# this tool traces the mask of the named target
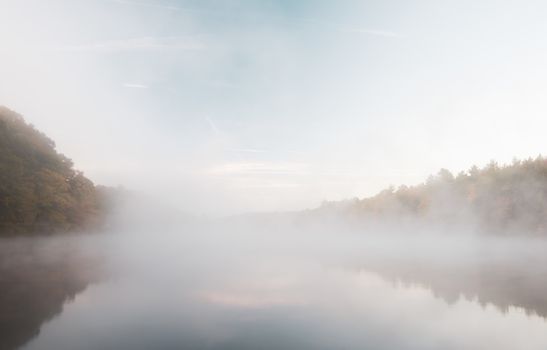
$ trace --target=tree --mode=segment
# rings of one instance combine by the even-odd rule
[[[4,107],[0,107],[0,233],[32,233],[66,231],[84,228],[91,223],[97,221],[99,205],[95,187],[81,172],[74,170],[72,161],[56,151],[54,142],[45,135],[26,123],[20,115]]]

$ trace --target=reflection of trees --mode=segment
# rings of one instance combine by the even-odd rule
[[[83,251],[76,249],[74,242],[60,238],[43,239],[34,238],[30,239],[3,239],[0,243],[0,349],[14,349],[22,345],[37,335],[42,324],[61,312],[65,302],[74,298],[75,295],[84,290],[90,282],[97,280],[99,272],[93,267],[91,256],[84,255]]]
[[[511,306],[524,309],[527,314],[535,314],[547,319],[547,256],[537,257],[523,256],[521,260],[508,258],[504,260],[492,261],[487,260],[445,263],[440,264],[433,261],[392,260],[388,261],[369,261],[362,264],[365,269],[376,272],[391,281],[406,284],[418,284],[430,289],[435,296],[441,298],[448,303],[453,303],[462,298],[470,300],[475,300],[483,306],[491,304],[506,313]],[[542,260],[542,264],[538,264],[538,260]]]

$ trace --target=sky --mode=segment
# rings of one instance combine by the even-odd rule
[[[546,153],[547,95],[547,3],[540,1],[432,1],[193,0],[0,0],[0,103],[20,113],[28,121],[56,141],[57,148],[97,184],[125,187],[157,195],[186,211],[202,215],[225,215],[253,211],[299,210],[318,206],[322,201],[371,196],[389,185],[417,184],[444,167],[456,173],[495,160],[501,163]]]

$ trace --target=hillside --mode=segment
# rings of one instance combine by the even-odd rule
[[[436,225],[445,228],[465,228],[484,232],[502,234],[518,234],[547,235],[547,160],[540,155],[536,159],[514,160],[512,164],[499,166],[495,161],[481,169],[475,166],[455,176],[444,168],[435,176],[431,176],[423,183],[416,186],[401,186],[397,189],[391,187],[372,197],[341,202],[327,202],[317,209],[307,213],[311,216],[326,216],[334,214],[362,222],[396,225]]]
[[[0,105],[0,234],[19,234],[64,232],[88,228],[96,224],[100,216],[100,206],[99,195],[93,183],[79,171],[75,170],[70,159],[56,151],[54,142],[31,125],[27,124],[20,115]]]

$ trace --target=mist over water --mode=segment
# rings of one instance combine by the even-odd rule
[[[545,151],[547,75],[547,2],[498,1],[302,0],[0,0],[0,350],[179,350],[438,349],[521,350],[547,349],[547,158],[541,156]]]
[[[64,238],[55,237],[19,244],[32,246],[34,259],[47,261],[64,253],[63,260],[76,270],[56,270],[67,282],[76,278],[84,284],[57,301],[55,310],[40,319],[40,331],[30,332],[24,349],[329,349],[335,348],[356,349],[368,348],[383,349],[514,349],[526,344],[526,349],[543,349],[547,344],[546,241],[530,238],[483,237],[463,232],[457,235],[431,231],[413,232],[368,232],[335,223],[304,224],[291,216],[246,216],[214,220],[183,219],[138,221],[138,212],[119,218],[113,232]],[[99,267],[91,276],[82,265]],[[35,289],[37,299],[44,293]],[[42,289],[53,287],[46,283]]]

